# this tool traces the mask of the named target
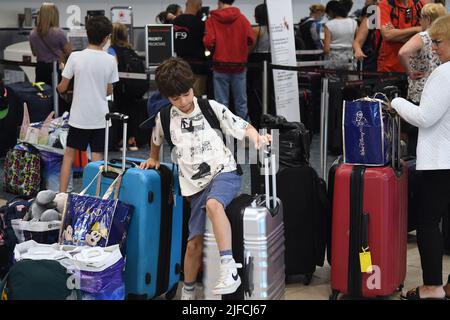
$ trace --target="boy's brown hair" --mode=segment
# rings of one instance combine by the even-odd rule
[[[166,60],[160,65],[157,68],[155,72],[155,78],[158,90],[160,91],[161,95],[167,98],[172,97],[176,97],[186,93],[193,88],[195,81],[194,75],[188,63],[180,58],[175,58],[173,57]]]
[[[106,37],[112,33],[113,27],[111,21],[107,17],[103,16],[96,16],[89,19],[86,24],[86,28],[88,39],[89,44],[96,45],[100,45]]]

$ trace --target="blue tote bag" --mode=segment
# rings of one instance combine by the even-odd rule
[[[103,197],[85,195],[85,194],[94,181],[97,180],[97,196],[100,191],[100,181],[103,168],[102,166],[98,173],[87,187],[80,194],[71,193],[68,198],[63,219],[62,230],[60,237],[60,243],[65,245],[86,246],[97,246],[104,247],[119,244],[123,254],[125,247],[125,243],[133,209],[133,207],[118,200],[118,192],[120,185],[122,174],[119,174],[109,187]],[[109,199],[114,192],[114,199]]]
[[[387,112],[383,111],[383,105],[385,101],[379,99],[369,98],[364,98],[352,101],[344,101],[343,112],[343,153],[345,163],[372,166],[382,166],[386,165],[390,162],[391,152],[391,134],[390,129],[391,119]]]

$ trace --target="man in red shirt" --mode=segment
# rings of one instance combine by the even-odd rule
[[[378,5],[380,12],[381,33],[383,40],[379,51],[378,62],[378,72],[405,72],[404,66],[402,66],[398,57],[398,53],[403,44],[409,40],[414,35],[422,30],[419,23],[421,9],[423,6],[423,0],[381,0]]]
[[[249,46],[253,44],[255,40],[252,28],[246,17],[242,14],[238,8],[232,6],[234,0],[218,0],[218,10],[213,10],[205,26],[205,35],[203,39],[204,44],[213,54],[213,62],[220,62],[246,63],[249,51]],[[226,66],[214,65],[213,70],[214,92],[215,100],[224,105],[229,106],[229,91],[231,86],[232,93],[234,98],[235,113],[243,119],[248,119],[247,99],[246,88],[246,68],[243,66]]]

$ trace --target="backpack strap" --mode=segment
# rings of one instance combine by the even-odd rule
[[[170,130],[170,113],[172,105],[171,105],[164,107],[159,111],[161,124],[163,130],[164,136],[171,149],[175,146],[174,145],[171,139]]]
[[[414,0],[414,6],[416,13],[416,23],[420,23],[421,11],[423,7],[423,2],[422,4],[421,0]]]
[[[220,122],[210,104],[208,99],[197,99],[200,108],[202,113],[212,128],[215,129],[222,131],[220,126]]]
[[[413,8],[415,12],[414,16],[416,25],[419,22],[421,14],[421,10],[423,7],[421,0],[413,0]],[[390,14],[391,20],[394,20],[394,18],[399,19],[399,15],[398,17],[393,10],[398,9],[395,2],[397,0],[388,0],[388,3],[391,7],[391,12]],[[398,28],[398,26],[394,26],[397,28]]]
[[[220,123],[218,119],[210,105],[208,99],[197,99],[198,103],[202,113],[212,128],[222,131],[220,127]],[[173,148],[174,146],[170,136],[170,115],[171,106],[163,107],[159,112],[160,116],[161,124],[165,138],[170,147]]]
[[[208,99],[197,99],[200,108],[202,113],[212,128],[216,129],[221,131],[224,142],[225,142],[225,136],[224,136],[220,126],[220,122],[210,104]],[[159,111],[161,124],[163,131],[165,139],[172,150],[174,145],[171,139],[170,132],[170,118],[171,104],[170,106],[164,107]],[[237,173],[242,176],[243,172],[241,166],[237,163]]]
[[[222,137],[225,145],[226,139],[220,126],[220,122],[210,104],[208,99],[197,99],[200,108],[202,113],[212,128],[218,130],[222,133]],[[234,157],[236,161],[238,175],[242,175],[243,173],[241,166],[237,162],[236,158],[236,154],[234,154]]]

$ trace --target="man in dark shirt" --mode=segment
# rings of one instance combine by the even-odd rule
[[[206,92],[206,80],[209,69],[204,63],[206,62],[205,49],[203,42],[203,38],[205,30],[205,25],[198,13],[201,9],[202,5],[202,0],[187,0],[186,5],[186,9],[183,14],[176,17],[173,22],[174,28],[174,37],[175,51],[178,57],[185,59],[190,65],[195,75],[196,79],[194,86],[194,94],[198,97],[204,95]]]

